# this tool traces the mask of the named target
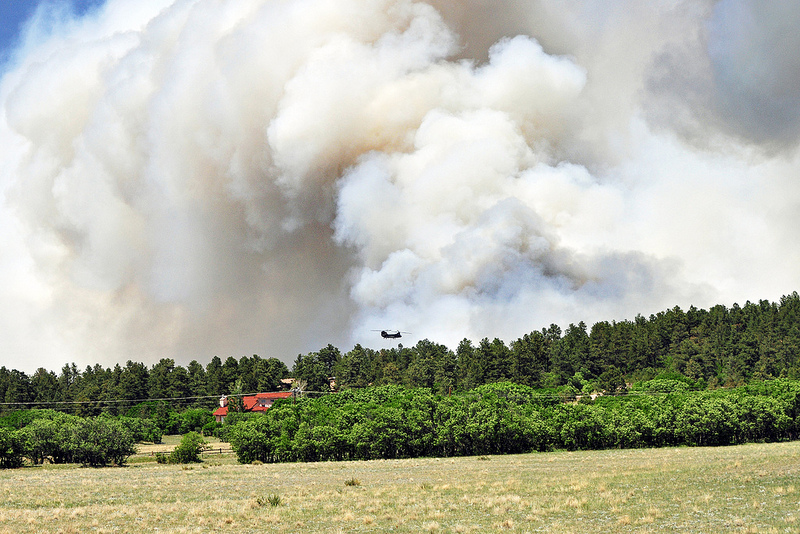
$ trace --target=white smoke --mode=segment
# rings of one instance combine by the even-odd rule
[[[623,319],[672,307],[776,298],[797,288],[798,159],[797,46],[775,42],[774,29],[797,15],[772,1],[767,9],[748,1],[600,2],[424,2],[397,0],[111,0],[97,13],[78,20],[40,9],[0,84],[2,157],[0,283],[0,358],[7,367],[56,369],[67,362],[112,364],[130,359],[152,363],[162,357],[206,361],[215,354],[276,356],[290,363],[296,355],[330,344],[380,346],[371,329],[398,328],[454,347],[462,337],[511,339],[553,323]],[[761,84],[739,73],[756,70]]]

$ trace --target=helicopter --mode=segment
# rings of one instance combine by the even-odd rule
[[[394,339],[401,338],[403,334],[410,334],[410,332],[406,332],[397,330],[372,330],[380,332],[382,338],[390,339]]]

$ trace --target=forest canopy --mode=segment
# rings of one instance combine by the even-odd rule
[[[499,339],[463,340],[454,349],[424,338],[412,346],[378,350],[357,345],[346,353],[331,344],[316,352],[297,355],[291,369],[279,358],[252,356],[213,358],[204,366],[195,360],[184,367],[167,358],[150,367],[131,361],[107,369],[98,364],[79,370],[74,363],[65,365],[58,374],[40,367],[31,377],[21,371],[0,367],[0,399],[4,413],[22,408],[51,408],[76,415],[123,414],[146,399],[168,399],[172,408],[212,407],[216,397],[236,391],[244,393],[277,390],[282,378],[293,377],[301,381],[308,392],[329,392],[332,380],[339,390],[377,385],[401,385],[428,389],[437,394],[468,391],[486,384],[508,381],[535,388],[573,388],[576,393],[621,392],[634,384],[658,378],[680,380],[692,389],[730,387],[773,378],[800,379],[800,297],[796,291],[777,302],[762,301],[729,307],[718,305],[707,310],[691,307],[685,311],[677,307],[645,317],[640,315],[629,321],[570,324],[564,329],[554,324],[506,343]]]
[[[410,347],[375,350],[357,345],[346,354],[331,344],[313,353],[298,355],[291,370],[278,358],[214,356],[205,367],[194,360],[185,368],[166,358],[151,367],[130,361],[111,369],[96,365],[81,371],[73,364],[64,366],[59,374],[39,368],[31,378],[21,371],[0,368],[0,468],[43,463],[78,463],[89,466],[124,465],[138,441],[160,442],[162,434],[185,434],[201,444],[200,432],[229,441],[240,462],[311,461],[517,453],[561,449],[625,448],[676,445],[716,445],[795,439],[800,435],[800,296],[795,292],[779,301],[682,311],[679,307],[630,321],[570,324],[563,332],[556,324],[507,343],[499,339],[463,340],[454,350],[425,338]],[[221,394],[233,395],[229,408],[241,394],[279,389],[290,375],[303,394],[279,401],[263,414],[232,411],[221,425],[210,412]]]

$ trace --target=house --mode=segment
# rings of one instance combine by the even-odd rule
[[[281,390],[288,390],[292,389],[295,384],[295,379],[293,378],[282,378],[284,379],[280,379],[280,382],[279,386]]]
[[[269,409],[275,400],[289,398],[293,395],[293,391],[279,391],[281,392],[261,393],[253,395],[247,395],[242,397],[243,408],[245,412],[264,412]],[[228,397],[223,395],[220,399],[220,407],[213,412],[216,422],[222,423],[228,413]]]

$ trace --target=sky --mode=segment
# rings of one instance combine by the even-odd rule
[[[67,11],[76,16],[83,16],[92,11],[103,4],[103,0],[48,0],[4,0],[0,5],[0,54],[0,61],[5,62],[21,40],[27,22],[33,18],[40,4],[45,8],[60,8]]]
[[[178,363],[256,354],[286,361],[331,344],[348,351],[356,342],[375,349],[396,345],[373,330],[407,330],[406,346],[426,338],[454,348],[462,338],[511,340],[549,325],[632,319],[671,308],[781,299],[800,283],[800,41],[797,3],[774,0],[491,0],[109,0],[88,2],[2,5],[0,105],[0,365],[31,372],[40,367],[57,371],[66,363],[112,365],[172,358]]]
[[[17,43],[23,25],[26,20],[33,15],[38,2],[32,0],[14,2],[8,1],[0,4],[0,18],[3,22],[0,25],[0,47],[5,53]]]

